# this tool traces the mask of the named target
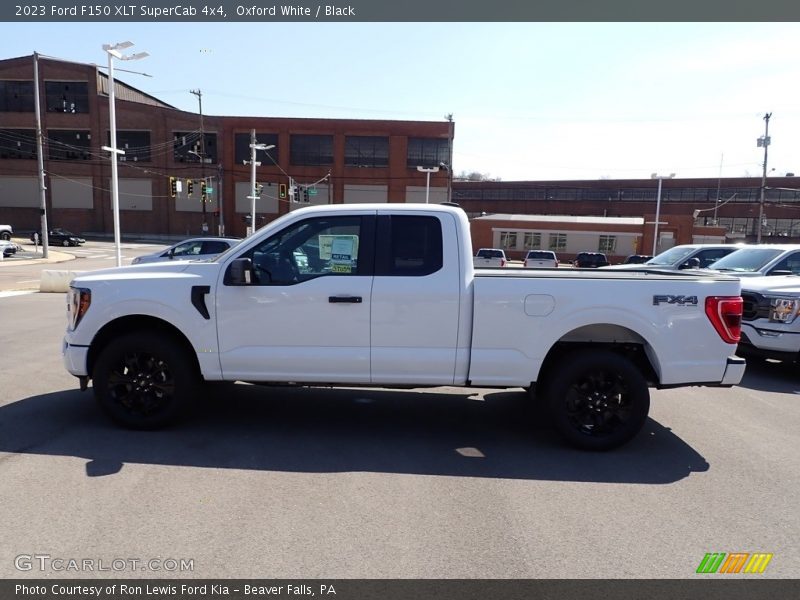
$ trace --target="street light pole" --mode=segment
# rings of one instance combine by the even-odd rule
[[[759,213],[757,227],[757,236],[756,243],[761,243],[764,217],[765,192],[766,188],[767,165],[768,147],[770,143],[770,139],[768,134],[769,122],[772,113],[766,113],[764,117],[765,123],[765,135],[757,140],[757,147],[763,146],[764,150],[764,157],[759,207]]]
[[[417,166],[417,171],[427,173],[426,182],[426,196],[425,203],[428,204],[429,202],[430,178],[431,173],[436,173],[439,171],[439,167],[434,167],[426,168],[422,166]]]
[[[118,170],[117,155],[125,152],[117,148],[115,104],[115,91],[113,67],[113,59],[128,60],[137,60],[149,56],[147,52],[143,52],[128,56],[122,55],[119,51],[134,46],[130,41],[113,44],[105,44],[101,47],[108,55],[109,110],[110,130],[110,147],[103,146],[102,149],[110,152],[112,169],[112,204],[116,262],[116,266],[122,266],[119,206]]]
[[[666,178],[670,179],[675,177],[675,172],[667,176],[661,175],[654,173],[651,175],[651,179],[658,179],[658,184],[657,199],[655,220],[654,227],[654,235],[652,255],[657,255],[658,235],[659,229],[660,211],[662,188],[662,180]]]
[[[251,129],[251,141],[250,145],[251,153],[251,194],[249,198],[251,201],[251,234],[255,233],[256,229],[256,201],[259,196],[257,195],[256,169],[261,163],[256,160],[256,150],[268,150],[273,149],[276,145],[268,145],[261,143],[256,143],[256,129]]]

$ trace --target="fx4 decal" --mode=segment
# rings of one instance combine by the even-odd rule
[[[684,306],[696,306],[698,302],[697,296],[669,295],[653,295],[653,305],[657,306],[663,304],[674,304]]]

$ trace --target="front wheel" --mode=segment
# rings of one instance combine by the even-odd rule
[[[0,234],[0,238],[3,240],[7,241],[11,239],[11,234],[7,232],[3,232]]]
[[[69,247],[71,244],[69,240],[68,239],[64,239],[62,242],[62,246],[67,247]]]
[[[549,413],[557,431],[571,445],[587,450],[609,450],[620,446],[632,439],[643,427],[649,411],[649,390],[645,379],[637,367],[626,358],[613,352],[602,350],[585,350],[576,353],[553,373],[546,387],[545,396]]]
[[[95,398],[107,414],[118,424],[135,429],[156,429],[171,423],[179,417],[195,394],[198,377],[183,347],[173,338],[149,332],[127,334],[116,339],[103,349],[93,369],[93,386]]]

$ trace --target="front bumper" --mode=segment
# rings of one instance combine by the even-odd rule
[[[71,345],[64,339],[62,347],[62,356],[65,368],[71,374],[77,377],[85,377],[89,375],[87,367],[88,352],[89,350],[88,346],[81,346]]]
[[[773,353],[783,355],[790,354],[797,355],[800,351],[800,332],[781,331],[777,328],[762,328],[746,323],[742,323],[742,345],[748,345],[762,352]]]

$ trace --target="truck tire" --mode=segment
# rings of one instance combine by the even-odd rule
[[[195,393],[199,379],[186,351],[174,338],[153,332],[128,333],[110,342],[100,353],[93,370],[93,390],[96,399],[105,412],[116,422],[125,427],[135,429],[158,429],[173,422],[184,412]]]
[[[570,444],[581,449],[601,451],[614,449],[631,440],[643,427],[649,412],[649,391],[647,382],[637,367],[623,356],[607,350],[584,350],[574,354],[550,375],[544,395],[549,415],[558,433]]]
[[[7,241],[11,239],[11,235],[9,232],[3,231],[5,232],[0,233],[0,237],[3,240]]]

